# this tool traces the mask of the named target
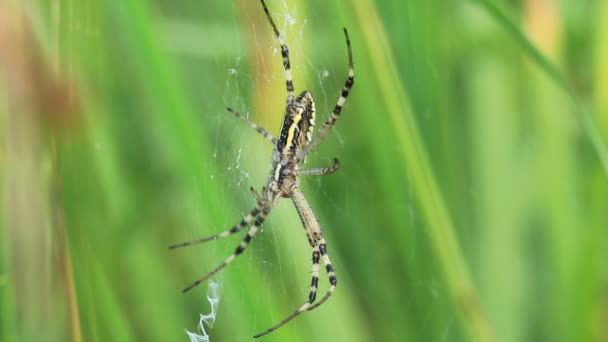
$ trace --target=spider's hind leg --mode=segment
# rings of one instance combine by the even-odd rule
[[[304,160],[308,153],[318,145],[325,137],[340,116],[341,111],[354,84],[354,69],[351,44],[348,32],[344,27],[344,32],[347,48],[349,69],[347,78],[338,98],[331,115],[325,122],[314,138],[306,147],[299,151],[296,157],[297,160]]]
[[[276,37],[279,41],[281,47],[281,51],[283,66],[285,71],[286,83],[286,88],[288,93],[287,104],[293,102],[294,98],[294,88],[292,75],[291,71],[289,55],[289,51],[287,46],[283,40],[271,15],[264,1],[265,0],[261,0],[262,5],[267,18],[271,26]]]
[[[231,107],[227,107],[227,110],[233,114],[238,118],[245,122],[252,128],[262,135],[262,136],[268,140],[274,145],[276,145],[276,138],[264,128],[243,115],[239,112],[235,110],[234,111]]]

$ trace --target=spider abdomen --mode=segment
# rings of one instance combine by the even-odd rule
[[[304,148],[312,140],[312,136],[314,129],[316,112],[314,100],[310,91],[303,91],[294,101],[287,105],[284,120],[280,132],[279,138],[277,142],[277,150],[284,156],[295,154]]]

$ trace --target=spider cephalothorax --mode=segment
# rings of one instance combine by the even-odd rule
[[[171,246],[170,249],[206,242],[234,234],[251,224],[247,233],[233,253],[218,266],[182,291],[186,292],[209,278],[231,262],[245,250],[271,210],[281,198],[291,198],[304,227],[309,243],[312,248],[312,277],[308,299],[293,313],[277,324],[254,337],[260,337],[278,328],[303,312],[317,307],[326,301],[334,292],[337,281],[327,250],[327,246],[319,224],[310,206],[301,191],[298,184],[299,176],[332,174],[340,167],[337,158],[330,167],[322,168],[299,169],[312,149],[322,140],[333,126],[339,115],[354,82],[354,71],[350,41],[346,28],[344,32],[347,46],[349,68],[348,77],[332,112],[317,134],[313,137],[316,111],[314,99],[309,91],[303,91],[299,96],[295,97],[290,65],[289,52],[263,0],[261,0],[263,9],[276,37],[280,41],[282,58],[286,79],[287,98],[284,118],[278,139],[272,136],[267,130],[230,108],[228,110],[247,123],[274,145],[271,161],[271,170],[267,181],[260,195],[254,188],[250,189],[256,201],[256,207],[236,225],[229,229],[212,236]],[[330,286],[323,298],[315,303],[318,286],[320,262],[325,266]]]

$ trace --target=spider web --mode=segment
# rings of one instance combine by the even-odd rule
[[[217,306],[219,305],[220,299],[220,291],[221,283],[210,279],[208,287],[207,300],[210,305],[210,314],[200,314],[199,321],[197,327],[197,333],[186,330],[186,332],[191,342],[209,342],[210,338],[205,328],[205,326],[211,329],[215,323]]]
[[[185,44],[172,46],[175,53],[203,57],[202,63],[211,63],[224,73],[224,78],[205,81],[223,85],[222,98],[214,102],[203,124],[211,127],[211,155],[201,157],[222,174],[221,186],[227,190],[216,200],[246,203],[235,214],[234,221],[240,220],[254,205],[249,189],[250,185],[259,190],[266,180],[269,171],[272,146],[262,137],[242,122],[224,110],[230,106],[263,126],[276,136],[283,118],[283,109],[286,93],[283,87],[279,98],[257,99],[265,108],[277,108],[271,113],[260,113],[255,109],[254,98],[276,93],[277,87],[284,86],[285,77],[278,43],[264,17],[261,6],[246,6],[238,2],[232,2],[230,17],[231,27],[210,25],[202,29],[195,24],[172,28],[174,32],[195,31],[185,35],[197,36],[218,35],[212,38],[226,41],[227,49],[214,56]],[[207,294],[201,309],[208,314],[200,314],[195,333],[185,329],[191,342],[207,342],[211,340],[209,335],[216,318],[222,319],[222,315],[217,315],[223,283],[238,275],[220,275],[234,269],[236,264],[252,272],[253,264],[262,264],[273,277],[280,277],[280,288],[272,291],[274,297],[289,294],[287,282],[283,275],[284,266],[302,274],[301,299],[307,298],[310,272],[310,253],[307,249],[300,257],[289,257],[287,261],[281,259],[290,254],[285,251],[304,249],[307,245],[297,214],[287,199],[281,202],[272,212],[245,253],[209,281]],[[279,4],[267,1],[272,15],[284,39],[289,47],[296,94],[306,89],[311,90],[315,96],[319,121],[326,119],[337,98],[337,89],[341,89],[344,74],[329,72],[333,53],[343,53],[342,49],[315,56],[303,48],[304,41],[314,42],[314,28],[304,16],[305,11],[287,0]],[[239,234],[221,245],[214,243],[207,245],[199,251],[202,260],[207,260],[201,267],[201,271],[209,270],[228,256],[244,236]],[[194,228],[203,226],[201,209],[207,204],[195,203],[192,208],[199,218],[192,226],[191,236],[206,236],[230,227]],[[322,189],[322,180],[316,177],[304,182],[304,188],[318,192],[323,199],[331,197]],[[315,167],[329,165],[332,156],[311,157],[308,164]],[[263,321],[278,321],[289,313],[281,311]],[[251,334],[268,327],[257,324],[254,315]],[[338,147],[344,143],[335,129],[330,140],[338,139]],[[263,307],[266,295],[258,295],[255,304]],[[256,282],[260,284],[266,282],[258,272]],[[199,176],[217,180],[216,174]],[[244,286],[241,291],[259,291]],[[301,301],[294,301],[293,308],[300,305]],[[254,51],[247,51],[249,46],[254,46]],[[272,256],[269,260],[259,255]],[[269,254],[264,248],[272,248]],[[238,14],[246,7],[245,13]]]

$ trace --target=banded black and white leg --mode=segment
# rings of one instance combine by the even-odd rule
[[[273,145],[276,145],[276,138],[264,128],[243,115],[239,112],[235,110],[230,107],[227,107],[227,110],[233,114],[238,118],[242,120],[248,124],[248,125],[259,133],[265,138],[270,141]]]
[[[261,0],[262,5],[267,18],[271,26],[276,37],[279,41],[281,47],[281,51],[283,66],[285,71],[286,83],[286,87],[288,95],[287,98],[287,104],[291,104],[294,100],[294,88],[289,56],[289,51],[287,46],[283,40],[271,15],[264,1],[265,0]]]
[[[307,308],[308,311],[312,310],[318,307],[324,303],[334,292],[336,288],[337,284],[337,279],[327,251],[327,245],[325,240],[322,236],[319,242],[319,249],[322,261],[323,261],[329,281],[330,286],[323,298],[313,305]]]
[[[327,300],[335,290],[337,283],[337,279],[327,252],[326,242],[322,234],[319,224],[306,199],[303,195],[298,187],[294,186],[292,190],[291,198],[307,233],[307,237],[313,249],[312,258],[312,277],[308,299],[297,309],[291,314],[281,321],[263,332],[254,336],[255,338],[263,336],[277,329],[305,311],[311,310],[317,307]],[[329,280],[330,285],[329,289],[320,302],[313,304],[317,296],[318,291],[319,269],[320,259],[324,263]]]
[[[345,103],[354,83],[354,68],[352,54],[351,44],[347,29],[343,28],[347,46],[349,69],[348,76],[338,99],[330,117],[326,120],[324,124],[310,143],[297,154],[296,161],[304,160],[308,153],[316,147],[325,137],[331,128],[332,128],[339,117],[342,109]]]
[[[319,263],[321,256],[318,244],[313,247],[312,260],[312,275],[311,282],[308,299],[306,302],[290,315],[284,319],[280,322],[269,328],[261,333],[254,335],[254,339],[265,335],[279,328],[300,314],[305,311],[310,310],[314,301],[315,301],[318,289],[319,271]]]
[[[264,222],[266,218],[270,211],[270,207],[262,207],[261,211],[255,219],[253,224],[248,231],[246,235],[241,242],[237,247],[234,252],[221,263],[212,270],[202,277],[198,279],[191,284],[182,291],[184,293],[195,287],[209,278],[215,274],[235,260],[247,247],[257,232],[259,228]]]
[[[259,214],[261,210],[261,206],[258,204],[252,211],[243,218],[240,222],[229,229],[219,233],[207,237],[189,241],[184,242],[173,245],[168,247],[170,249],[174,249],[203,243],[225,237],[237,233],[245,227],[249,225]]]

